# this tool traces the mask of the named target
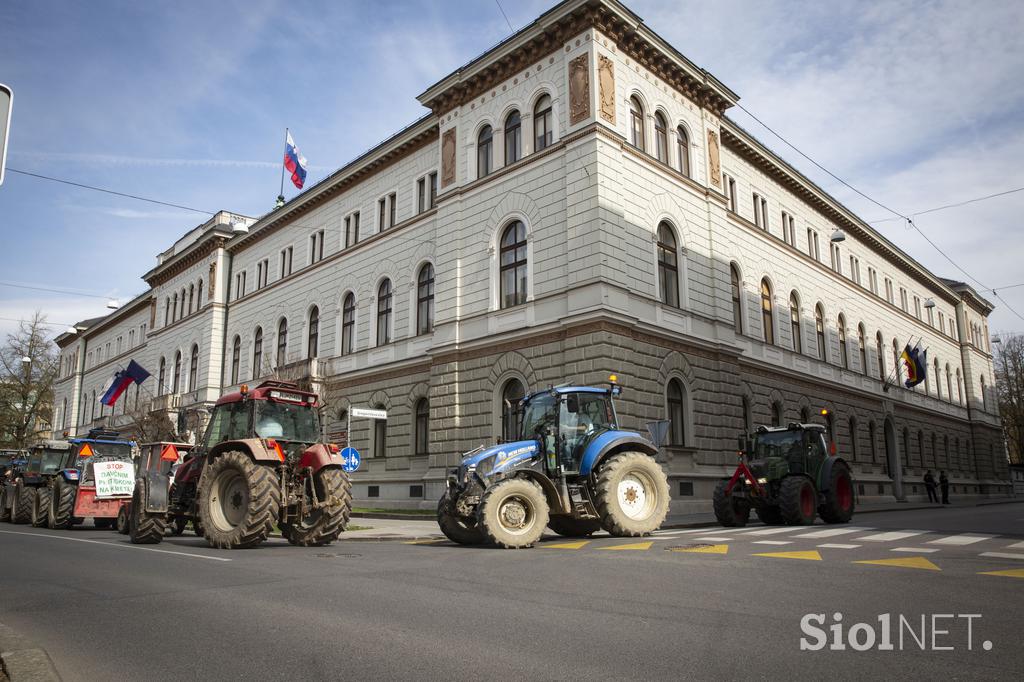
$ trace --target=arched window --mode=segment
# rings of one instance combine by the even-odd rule
[[[543,150],[551,144],[553,140],[552,119],[552,102],[550,96],[546,94],[540,97],[537,101],[534,108],[534,129],[535,151]]]
[[[176,292],[173,299],[172,314],[172,321],[176,321],[178,318],[178,296]]]
[[[986,391],[985,380],[984,375],[980,375],[980,391],[982,403],[982,409],[987,411],[987,396]]]
[[[880,330],[876,334],[876,351],[878,367],[878,377],[883,380],[886,378],[886,374],[884,361],[883,344],[883,338]]]
[[[164,357],[160,357],[158,376],[157,396],[164,395],[166,387],[165,378],[166,380],[166,361]]]
[[[309,319],[307,341],[307,358],[318,358],[319,324],[319,310],[317,306],[313,306],[309,313]]]
[[[869,421],[869,433],[870,449],[872,462],[877,461],[877,429],[875,421]]]
[[[93,391],[91,397],[91,419],[94,420],[96,419],[96,406],[97,402],[96,397],[96,393],[97,392]],[[102,414],[102,407],[101,409],[101,416]]]
[[[230,376],[230,384],[237,384],[239,380],[240,359],[241,343],[240,337],[236,335],[234,338],[232,345],[232,354]]]
[[[506,118],[504,126],[505,154],[505,165],[514,163],[521,158],[521,118],[518,110],[513,110]]]
[[[893,339],[892,346],[892,351],[894,364],[895,382],[899,386],[902,382],[902,369],[900,365],[900,353],[897,339]]]
[[[195,289],[194,285],[189,285],[188,305],[188,309],[187,311],[190,315],[193,311],[193,307],[194,301]]]
[[[947,363],[945,367],[946,380],[947,388],[947,397],[950,402],[952,402],[953,395],[952,386],[952,378],[950,365]]]
[[[385,457],[387,450],[387,419],[374,419],[374,457]],[[387,409],[383,404],[377,404],[374,409],[383,410]]]
[[[858,325],[858,349],[861,373],[862,372],[866,377],[868,374],[865,329],[864,324],[862,323]]]
[[[655,153],[658,160],[663,163],[668,163],[668,148],[667,125],[665,118],[661,112],[655,112]]]
[[[837,319],[838,334],[840,355],[841,357],[841,364],[844,369],[849,369],[849,363],[846,332],[846,321],[844,315],[840,314]]]
[[[794,353],[802,353],[802,340],[800,314],[800,309],[798,296],[795,290],[791,292],[790,301],[791,333]]]
[[[637,96],[632,96],[629,101],[630,123],[630,143],[641,150],[645,150],[644,129],[644,115],[642,106]]]
[[[857,422],[855,417],[849,417],[848,426],[851,440],[850,451],[851,457],[853,460],[857,460]]]
[[[957,388],[958,404],[963,405],[963,387],[961,371],[958,367],[956,371]]]
[[[483,127],[478,136],[478,143],[477,147],[478,157],[478,178],[482,178],[491,172],[492,168],[493,148],[493,137],[491,127],[488,125]]]
[[[680,380],[673,378],[668,382],[667,391],[667,414],[670,421],[669,432],[669,445],[681,447],[686,445],[686,395],[684,386]]]
[[[800,409],[800,415],[801,423],[810,423],[810,412],[809,407],[805,406]]]
[[[429,402],[427,398],[420,398],[415,405],[415,450],[414,454],[421,455],[428,454],[429,447]]]
[[[739,271],[735,264],[730,264],[732,303],[734,327],[737,334],[743,334],[742,306]]]
[[[263,339],[262,327],[257,327],[254,335],[253,358],[251,377],[254,380],[262,376]]]
[[[517,379],[513,378],[508,380],[503,387],[501,395],[501,427],[502,439],[507,442],[519,440],[519,403],[525,395],[525,389],[522,383]]]
[[[432,264],[426,263],[421,267],[417,280],[417,334],[424,334],[429,333],[433,330],[434,318],[434,269]]]
[[[341,355],[347,355],[354,351],[355,314],[355,303],[354,294],[350,292],[345,297],[343,301],[342,332],[342,342]]]
[[[923,431],[919,430],[917,434],[918,448],[918,452],[919,458],[918,462],[920,466],[924,466],[925,443]]]
[[[188,381],[188,391],[190,392],[195,390],[197,386],[198,363],[199,355],[198,345],[193,345],[191,352],[190,367]]]
[[[377,345],[383,345],[391,342],[392,318],[392,285],[389,279],[385,279],[379,286],[377,294]]]
[[[751,433],[754,429],[752,407],[749,400],[746,396],[742,396],[742,404],[744,428],[744,433]]]
[[[677,127],[677,142],[679,162],[679,170],[685,176],[690,177],[689,141],[687,132],[683,126]]]
[[[784,414],[784,409],[783,404],[777,401],[772,403],[772,426],[780,426],[783,424]]]
[[[673,307],[679,307],[679,283],[677,261],[677,242],[672,228],[668,223],[663,221],[658,226],[657,238],[659,285],[660,284],[662,302]]]
[[[525,224],[520,221],[514,221],[505,228],[502,234],[500,242],[500,308],[507,308],[526,303],[527,287],[527,240]]]
[[[282,317],[279,322],[277,330],[277,341],[276,368],[280,369],[286,364],[287,358],[288,325],[286,318]]]
[[[181,351],[177,351],[174,359],[173,376],[173,393],[178,394],[180,387],[181,354]]]
[[[181,291],[180,298],[180,311],[178,316],[179,320],[185,317],[186,301],[186,289],[183,287]]]
[[[196,304],[196,308],[197,312],[201,307],[202,305],[203,285],[203,279],[199,279],[197,287]]]
[[[171,300],[169,296],[165,300],[165,305],[164,324],[165,326],[171,323],[170,312],[170,308]]]
[[[818,359],[822,361],[827,361],[826,342],[824,322],[824,312],[820,303],[815,306],[815,327],[817,350]]]
[[[936,390],[936,394],[939,399],[943,398],[942,397],[941,383],[940,365],[939,360],[936,358],[934,362],[934,378]]]
[[[766,277],[761,283],[761,301],[762,315],[763,337],[764,342],[770,344],[774,344],[775,339],[773,317],[773,299],[771,287]]]

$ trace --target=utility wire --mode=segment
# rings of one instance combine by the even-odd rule
[[[111,297],[68,290],[28,285],[9,282],[0,281],[0,286],[5,286],[32,290],[41,291],[64,294],[103,299],[109,300]]]
[[[208,215],[213,215],[217,212],[197,209],[190,207],[124,193],[70,181],[8,167],[7,171],[46,180],[118,196],[155,204],[166,206]]]
[[[501,5],[500,0],[495,0],[496,3],[502,15],[505,19],[510,29],[513,33],[516,32],[508,17]]]
[[[970,199],[955,203],[932,208],[912,213],[911,215],[915,217],[935,212],[979,202],[1019,192],[1024,191],[1024,187],[1020,187],[996,193]],[[869,224],[874,224],[898,220],[898,218],[887,218],[869,221]]]

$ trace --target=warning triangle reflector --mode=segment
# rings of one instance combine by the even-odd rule
[[[177,462],[179,458],[179,454],[176,448],[173,444],[166,444],[163,449],[160,456],[160,459],[166,461]]]
[[[79,453],[79,456],[84,457],[94,456],[94,453],[89,443],[85,443],[82,447]]]

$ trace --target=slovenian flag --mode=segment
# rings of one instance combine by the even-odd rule
[[[296,188],[302,189],[307,173],[306,167],[307,161],[301,154],[294,142],[289,131],[286,134],[286,149],[284,159],[284,166],[291,174],[291,179]]]
[[[101,403],[105,405],[112,406],[120,396],[132,383],[140,384],[151,374],[131,359],[126,369],[118,371],[109,382],[101,399]]]

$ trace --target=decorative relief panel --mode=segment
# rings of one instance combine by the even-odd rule
[[[441,161],[442,171],[441,185],[444,187],[454,183],[456,179],[456,129],[452,128],[444,132],[442,139]]]
[[[208,289],[207,300],[213,300],[216,289],[216,274],[217,268],[216,261],[212,261],[209,266],[209,272]]]
[[[616,120],[615,103],[615,88],[614,65],[611,59],[603,55],[598,55],[599,104],[600,112],[601,117],[614,125]]]
[[[569,63],[569,92],[570,114],[570,125],[574,125],[590,117],[589,54],[581,54]]]
[[[722,187],[720,155],[719,143],[717,133],[712,130],[708,130],[708,143],[709,171],[711,184],[717,187]]]

